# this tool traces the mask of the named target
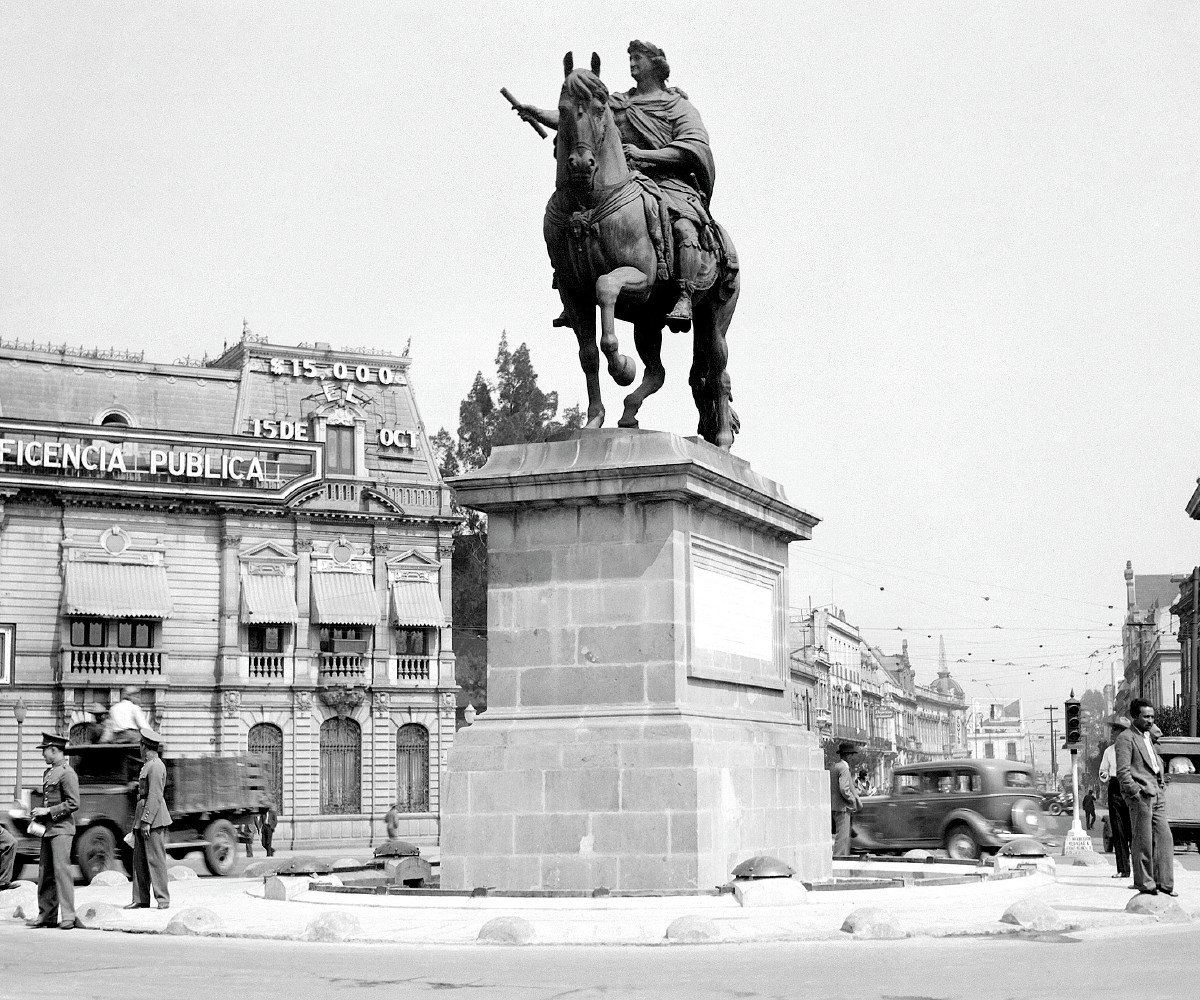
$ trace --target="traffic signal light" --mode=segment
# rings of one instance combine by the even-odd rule
[[[1067,748],[1072,748],[1082,744],[1081,715],[1081,704],[1079,700],[1075,699],[1072,691],[1071,696],[1065,702],[1065,735]]]

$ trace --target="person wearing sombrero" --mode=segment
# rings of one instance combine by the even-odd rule
[[[80,805],[78,777],[66,758],[67,737],[43,731],[43,740],[38,746],[47,765],[43,776],[42,805],[31,812],[31,819],[41,826],[38,886],[38,917],[27,922],[30,927],[70,929],[75,927],[74,880],[71,868],[71,849],[76,829],[74,815]]]
[[[860,798],[854,787],[849,761],[858,751],[856,744],[849,742],[842,742],[839,746],[837,752],[839,759],[830,770],[830,789],[832,824],[832,830],[834,837],[833,854],[836,858],[850,855],[850,815],[861,808]]]

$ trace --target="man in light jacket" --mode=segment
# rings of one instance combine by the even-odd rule
[[[1134,887],[1143,894],[1176,896],[1174,881],[1173,841],[1165,809],[1165,768],[1152,744],[1151,735],[1155,713],[1150,701],[1133,699],[1130,708],[1132,728],[1121,733],[1115,744],[1116,772],[1131,819],[1131,856]]]
[[[830,788],[832,823],[834,837],[833,856],[838,857],[848,856],[850,852],[850,815],[861,808],[860,798],[855,789],[848,760],[858,751],[856,745],[849,742],[842,742],[837,751],[839,759],[830,770]]]
[[[158,733],[147,728],[141,731],[142,754],[145,760],[138,779],[138,797],[133,816],[134,851],[133,900],[125,909],[149,908],[151,887],[159,909],[169,908],[169,898],[164,841],[166,831],[172,821],[165,802],[166,768],[160,757],[162,741]]]

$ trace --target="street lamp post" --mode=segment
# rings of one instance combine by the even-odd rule
[[[23,769],[22,748],[23,741],[22,736],[22,729],[26,716],[26,707],[22,699],[18,698],[13,707],[13,712],[16,723],[16,754],[15,761],[16,769],[14,781],[14,800],[21,800],[21,786]]]

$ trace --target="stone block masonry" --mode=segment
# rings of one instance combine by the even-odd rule
[[[667,434],[618,430],[590,432],[562,443],[497,448],[485,468],[455,482],[460,501],[489,515],[489,709],[459,733],[449,757],[443,807],[442,884],[446,888],[688,890],[723,885],[738,862],[757,854],[777,855],[807,879],[829,877],[828,788],[817,738],[790,717],[786,685],[787,544],[810,537],[816,519],[787,503],[779,486],[755,474],[746,463],[697,440]]]

